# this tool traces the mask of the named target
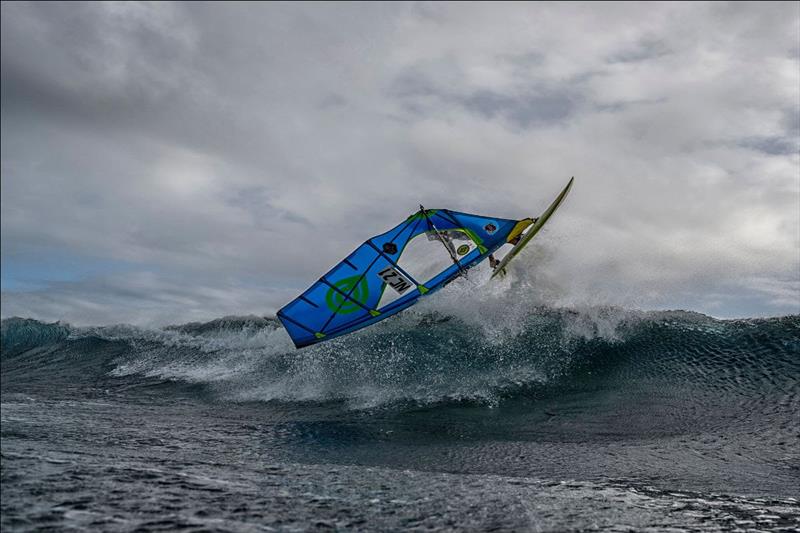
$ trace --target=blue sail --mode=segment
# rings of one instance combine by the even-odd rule
[[[422,209],[390,230],[367,240],[299,296],[279,310],[277,315],[298,348],[324,341],[366,327],[401,311],[416,303],[420,298],[439,289],[487,257],[505,243],[508,236],[519,221],[481,216],[443,209]]]

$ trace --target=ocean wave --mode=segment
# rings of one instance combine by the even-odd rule
[[[2,358],[9,358],[33,349],[55,343],[67,338],[71,329],[67,324],[56,323],[46,324],[33,319],[12,318],[1,320],[0,325],[0,337],[2,341]]]
[[[29,375],[48,376],[53,380],[104,379],[112,388],[116,380],[132,387],[160,382],[200,385],[211,401],[345,402],[356,409],[405,402],[423,405],[470,401],[494,406],[512,396],[541,394],[552,389],[567,390],[580,384],[613,380],[630,389],[643,383],[662,388],[692,386],[699,399],[723,391],[749,390],[771,383],[787,388],[800,377],[800,316],[765,319],[718,320],[696,313],[681,311],[642,312],[606,307],[571,309],[540,306],[503,307],[490,300],[479,310],[453,305],[445,299],[435,306],[420,306],[368,329],[296,352],[274,317],[226,317],[207,322],[148,329],[124,325],[81,328],[17,318],[2,320],[2,351],[5,377],[13,373],[15,383],[23,383]],[[796,391],[787,393],[790,401],[796,401]]]

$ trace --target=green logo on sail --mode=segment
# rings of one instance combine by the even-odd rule
[[[340,291],[330,288],[326,296],[326,302],[329,309],[339,314],[349,314],[364,308],[357,304],[365,305],[369,295],[368,286],[366,276],[356,275],[351,277],[345,278],[333,284]],[[342,293],[350,295],[347,299]]]

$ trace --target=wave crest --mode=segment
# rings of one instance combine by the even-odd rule
[[[150,384],[154,381],[200,385],[212,401],[343,401],[357,409],[401,402],[420,404],[469,401],[493,405],[510,396],[538,394],[554,389],[568,389],[588,380],[628,379],[650,380],[661,388],[695,381],[698,394],[760,380],[772,381],[778,372],[800,374],[795,355],[800,351],[800,316],[755,320],[721,321],[690,311],[645,312],[606,307],[557,309],[541,306],[501,307],[490,300],[478,309],[452,305],[444,298],[437,306],[422,305],[368,329],[296,352],[274,317],[226,317],[207,322],[148,329],[125,326],[81,328],[17,318],[2,320],[3,357],[21,357],[47,346],[72,356],[36,360],[58,380],[58,364],[96,370],[95,380],[124,381],[127,387]]]

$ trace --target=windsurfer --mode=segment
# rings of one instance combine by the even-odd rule
[[[500,261],[493,256],[493,253],[488,256],[489,263],[492,270],[495,270],[498,265],[499,265]],[[524,233],[520,232],[512,238],[507,241],[510,245],[515,246],[519,242],[523,234]],[[538,220],[538,218],[525,219],[526,223],[527,221],[526,227],[536,223]]]

